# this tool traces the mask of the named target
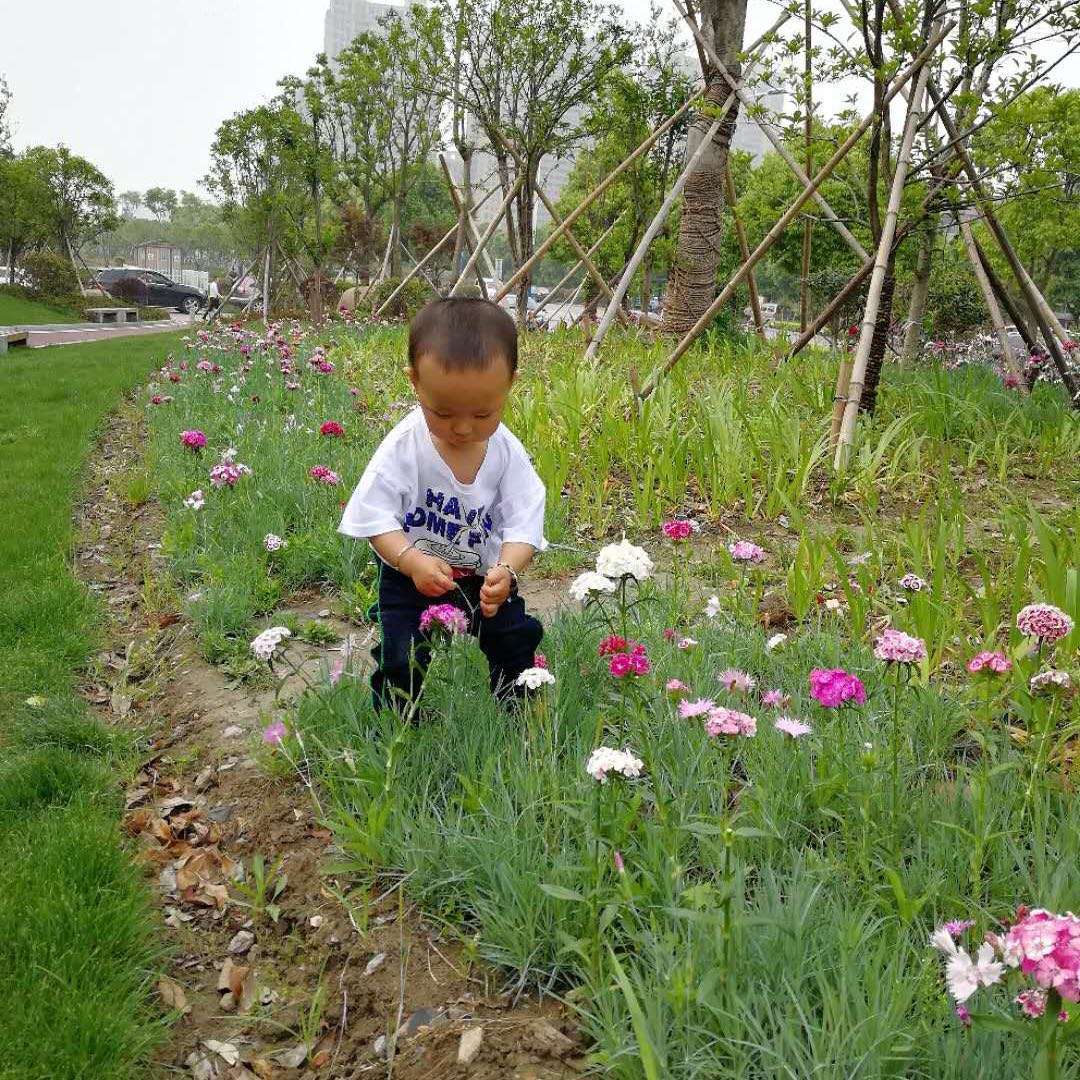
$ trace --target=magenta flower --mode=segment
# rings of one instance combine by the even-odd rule
[[[1006,674],[1012,667],[1012,663],[1003,653],[996,651],[983,650],[974,656],[966,665],[968,672],[974,675],[984,671],[989,674]]]
[[[609,672],[613,677],[620,678],[630,675],[641,676],[649,674],[651,670],[651,665],[643,646],[637,644],[631,652],[618,652],[612,655],[609,662]]]
[[[618,635],[611,635],[601,641],[598,647],[598,655],[602,657],[625,651],[628,646],[627,640]]]
[[[962,1004],[958,1003],[955,1007],[955,1014],[965,1028],[971,1027],[972,1023],[972,1019],[970,1011]]]
[[[183,447],[193,452],[197,452],[207,445],[207,439],[205,434],[199,429],[181,431],[180,440]]]
[[[1080,918],[1070,913],[1058,915],[1042,909],[1035,909],[1024,913],[1017,923],[1011,927],[1001,943],[1002,958],[1009,967],[1019,967],[1022,972],[1032,977],[1043,991],[1054,989],[1066,1000],[1074,1002],[1080,1001]]]
[[[892,628],[886,628],[875,641],[874,652],[875,657],[884,662],[914,664],[926,659],[927,653],[925,644],[922,640]]]
[[[775,729],[796,739],[811,732],[812,728],[803,722],[795,718],[785,715],[779,717],[775,720],[773,725]]]
[[[309,471],[309,476],[313,479],[327,486],[338,486],[341,482],[340,476],[330,468],[324,465],[315,465]]]
[[[1073,629],[1073,620],[1062,610],[1052,605],[1043,603],[1036,603],[1025,606],[1017,615],[1016,622],[1018,629],[1027,636],[1036,637],[1043,641],[1054,642],[1068,635]]]
[[[687,719],[707,714],[716,708],[715,704],[712,700],[702,698],[694,701],[684,700],[680,701],[678,707],[678,711],[681,718]]]
[[[534,661],[533,666],[543,670],[548,670],[549,666],[546,656],[542,653],[536,653],[534,656]]]
[[[329,374],[334,372],[335,368],[333,363],[324,359],[315,366],[315,370],[322,374]]]
[[[612,676],[616,678],[623,678],[631,672],[630,658],[629,654],[619,652],[611,656],[609,663],[609,671]]]
[[[777,708],[782,708],[789,704],[791,700],[790,695],[785,694],[781,689],[772,689],[762,693],[761,698],[763,704],[770,707]]]
[[[860,704],[866,703],[866,689],[858,677],[841,669],[813,669],[809,677],[811,694],[823,708],[836,708],[850,701]]]
[[[716,737],[722,734],[726,735],[752,737],[756,734],[756,719],[748,714],[739,711],[721,707],[710,710],[705,721],[705,732],[710,737]]]
[[[339,422],[331,420],[323,423],[320,428],[320,434],[328,437],[339,438],[345,436],[345,429]]]
[[[721,685],[729,692],[743,694],[749,693],[756,685],[754,678],[747,673],[737,669],[727,669],[718,676]]]
[[[974,920],[951,920],[944,923],[943,927],[952,937],[956,938],[975,925]]]
[[[681,519],[664,522],[662,526],[662,530],[665,536],[675,542],[680,542],[689,538],[693,531],[693,524],[689,521]]]
[[[465,613],[452,604],[444,603],[427,607],[421,614],[419,624],[421,631],[427,632],[434,628],[443,630],[452,635],[468,633],[469,621]]]
[[[267,727],[263,729],[262,736],[264,743],[271,745],[279,745],[284,739],[287,733],[286,724],[279,719]]]
[[[741,562],[748,562],[758,564],[764,562],[766,554],[763,548],[749,541],[737,540],[728,545],[728,551],[734,561]]]
[[[1017,389],[1021,384],[1021,380],[1018,374],[1012,371],[1005,373],[1003,380],[1003,384],[1006,389]]]

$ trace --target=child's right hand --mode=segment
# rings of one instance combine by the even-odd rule
[[[416,589],[423,595],[434,598],[441,596],[454,588],[452,569],[446,562],[436,557],[415,550],[410,554],[407,567],[402,568],[407,571]]]

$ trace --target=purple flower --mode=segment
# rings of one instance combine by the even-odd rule
[[[813,669],[809,675],[811,694],[823,708],[836,708],[850,701],[860,704],[866,703],[866,693],[864,685],[858,677],[840,669]]]
[[[874,656],[880,660],[890,663],[919,663],[927,657],[926,644],[920,639],[892,628],[886,628],[875,641]]]
[[[764,562],[766,556],[763,548],[749,541],[737,540],[728,545],[729,554],[734,561],[741,562],[749,562],[757,564]]]
[[[262,736],[264,743],[275,746],[280,744],[284,739],[287,733],[286,724],[279,719],[267,727],[263,729]]]
[[[468,633],[469,621],[465,613],[452,604],[448,603],[428,606],[420,615],[419,628],[426,633],[433,628],[445,630],[450,635]]]
[[[1073,630],[1073,621],[1064,611],[1050,604],[1038,603],[1025,606],[1017,615],[1016,623],[1018,628],[1023,634],[1051,642],[1056,641],[1068,635]]]

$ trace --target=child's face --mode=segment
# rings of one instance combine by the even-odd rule
[[[500,359],[483,368],[448,372],[437,359],[428,355],[421,355],[408,373],[431,433],[438,439],[451,446],[461,448],[486,441],[498,428],[514,378],[507,363]]]

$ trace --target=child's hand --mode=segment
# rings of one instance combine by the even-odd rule
[[[455,588],[451,567],[444,560],[414,550],[414,554],[410,554],[407,571],[415,587],[422,595],[433,598],[441,596]]]
[[[504,566],[496,566],[489,571],[480,592],[480,604],[481,614],[488,619],[493,616],[510,595],[512,579],[510,572]]]

